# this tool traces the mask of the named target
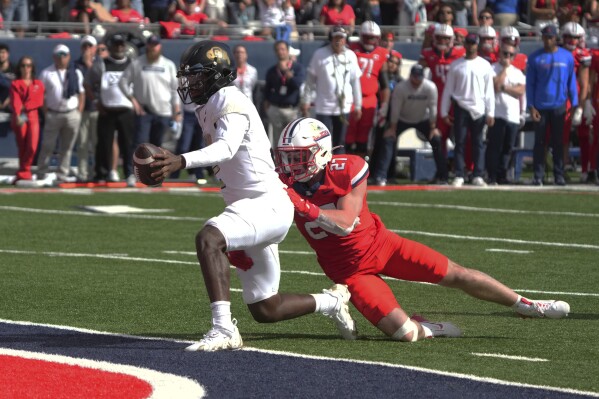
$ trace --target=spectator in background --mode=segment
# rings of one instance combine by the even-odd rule
[[[354,31],[356,18],[353,9],[350,5],[346,4],[345,0],[328,0],[327,4],[322,8],[319,20],[322,25],[333,26],[341,25],[345,27],[350,33]]]
[[[502,27],[514,25],[518,22],[520,0],[495,0],[487,2],[492,10],[494,14],[494,19],[498,26]]]
[[[271,142],[273,149],[277,145],[279,137],[283,128],[298,116],[298,110],[301,92],[301,88],[305,80],[305,69],[300,63],[292,61],[289,52],[289,44],[284,41],[277,41],[274,46],[275,53],[277,58],[277,64],[268,69],[266,73],[264,92],[265,98],[264,105],[268,119],[272,127],[273,137]]]
[[[123,73],[118,84],[121,90],[133,104],[136,117],[136,128],[131,153],[140,143],[149,142],[160,147],[163,141],[163,136],[171,121],[181,124],[182,118],[179,99],[177,92],[178,83],[176,75],[177,69],[174,62],[162,55],[162,46],[160,38],[153,34],[147,41],[145,54],[133,60]],[[127,186],[134,186],[137,178],[130,173],[127,178]],[[126,158],[130,166],[132,171],[131,159]]]
[[[295,28],[295,13],[290,0],[258,0],[260,17],[262,28],[261,35],[269,37],[274,35],[275,40],[283,40],[290,42],[291,33]]]
[[[454,27],[454,46],[458,46],[463,47],[464,41],[468,33],[467,29],[460,27]]]
[[[455,12],[453,6],[448,3],[442,2],[438,7],[436,14],[434,18],[437,23],[450,25],[452,28],[455,23]]]
[[[173,21],[181,23],[181,35],[196,35],[196,31],[199,25],[204,24],[215,24],[221,27],[227,27],[227,23],[224,20],[212,18],[200,10],[202,9],[197,6],[196,0],[184,0],[184,8],[178,10],[177,9],[173,17]]]
[[[304,93],[301,102],[301,111],[303,116],[308,116],[311,103],[314,99],[316,119],[320,120],[329,130],[332,134],[333,145],[337,153],[345,153],[344,145],[346,140],[347,125],[350,111],[354,114],[354,120],[359,121],[362,113],[362,95],[360,83],[361,71],[356,54],[346,47],[348,32],[343,26],[338,25],[333,27],[329,35],[331,42],[327,45],[316,50],[313,54],[308,67]]]
[[[485,125],[492,127],[494,122],[495,106],[495,100],[493,86],[493,69],[487,61],[477,55],[478,51],[479,38],[478,34],[470,33],[465,40],[466,56],[452,63],[447,74],[446,82],[442,97],[440,112],[446,124],[454,126],[455,144],[454,154],[455,166],[455,178],[452,184],[457,187],[461,187],[464,182],[464,156],[465,142],[468,130],[470,131],[472,143],[472,156],[474,167],[472,184],[476,186],[485,186],[486,184],[483,179],[484,169],[484,154],[483,129]],[[449,111],[452,104],[454,108],[454,118],[450,118]]]
[[[569,22],[572,22],[582,24],[584,11],[585,1],[577,0],[568,0],[566,1],[562,0],[558,2],[557,18],[560,26],[562,26]]]
[[[97,138],[98,111],[93,99],[93,95],[86,90],[86,94],[85,105],[82,113],[77,142],[77,150],[78,168],[77,177],[80,182],[85,182],[93,180],[94,161],[92,162],[91,169],[89,164],[90,156],[94,157],[96,148]],[[76,68],[79,69],[84,77],[92,66],[96,58],[97,41],[93,36],[87,35],[81,39],[81,57],[75,61]]]
[[[413,128],[419,132],[418,136],[431,144],[437,169],[443,169],[436,174],[447,177],[447,162],[442,152],[441,143],[441,134],[436,127],[438,94],[437,89],[433,82],[424,78],[424,67],[416,63],[411,69],[408,79],[396,85],[393,91],[390,110],[391,115],[389,126],[382,137],[385,143],[383,151],[374,170],[376,185],[386,186],[386,176],[390,165],[397,152],[397,140],[399,135],[408,129]],[[447,185],[447,180],[439,182]]]
[[[131,7],[131,0],[116,0],[116,7],[112,8],[110,12],[114,18],[115,22],[128,23],[137,23],[150,22],[147,20],[138,11]]]
[[[493,11],[489,8],[485,8],[480,11],[478,18],[479,19],[475,21],[475,25],[478,26],[482,27],[487,26],[491,26],[491,27],[495,24],[494,21],[494,15]]]
[[[240,25],[246,27],[250,21],[254,21],[255,17],[256,9],[255,5],[254,0],[240,0],[236,1],[228,1],[227,4],[228,21],[227,22],[233,25]]]
[[[171,10],[171,7],[175,7],[176,1],[174,0],[144,0],[144,14],[152,23],[167,20]]]
[[[525,76],[520,70],[512,65],[518,47],[505,43],[501,45],[498,62],[493,64],[494,76],[493,80],[495,95],[495,123],[489,130],[486,157],[487,162],[488,184],[492,185],[503,184],[508,184],[507,173],[512,150],[514,146],[521,120],[520,118],[523,110],[521,98],[525,95]]]
[[[29,20],[29,7],[28,0],[3,0],[0,2],[0,6],[2,17],[4,22],[12,22],[16,24],[13,26],[13,30],[16,34],[17,37],[23,37],[24,33],[28,26],[27,23]]]
[[[58,169],[56,175],[56,183],[71,181],[69,174],[72,150],[77,138],[82,113],[85,103],[85,91],[83,87],[83,75],[70,61],[71,57],[69,48],[63,44],[58,44],[53,51],[54,64],[46,68],[40,73],[40,78],[45,88],[45,102],[44,107],[46,111],[45,123],[42,142],[38,158],[38,180],[44,179],[49,171],[50,162],[55,148],[58,142]]]
[[[119,147],[119,153],[123,160],[123,167],[126,177],[133,173],[130,162],[132,156],[131,151],[135,124],[133,104],[123,93],[119,87],[119,81],[124,71],[132,61],[126,54],[126,37],[122,34],[118,33],[109,35],[106,40],[109,56],[97,59],[88,73],[86,79],[87,90],[96,102],[99,114],[97,128],[97,141],[95,161],[95,175],[94,180],[100,182],[121,180],[116,170],[112,174],[113,160],[113,143],[116,130]]]
[[[562,140],[564,125],[566,117],[566,103],[569,99],[573,110],[578,106],[578,98],[574,58],[570,51],[557,46],[558,31],[556,25],[546,25],[542,30],[543,48],[537,50],[529,55],[526,77],[526,90],[527,102],[532,120],[535,122],[535,139],[533,153],[533,163],[534,173],[532,184],[538,186],[542,186],[545,170],[545,153],[546,133],[549,128],[552,149],[553,161],[554,181],[556,185],[565,185],[563,157],[563,144]]]
[[[90,0],[76,0],[74,7],[70,10],[69,19],[72,22],[79,22],[84,24],[84,28],[83,33],[90,34],[92,27],[91,29],[90,23],[99,22],[114,22],[114,18],[110,15],[109,11],[105,9],[98,3],[94,3]]]
[[[10,61],[10,49],[8,45],[4,43],[0,43],[0,121],[0,137],[5,137],[9,131],[11,109],[10,102],[10,91],[11,83],[15,77],[17,71],[15,66]]]
[[[233,48],[233,53],[237,67],[237,77],[234,81],[233,84],[237,87],[253,102],[253,94],[258,78],[258,70],[247,62],[248,58],[247,49],[242,45],[238,45]]]
[[[551,24],[557,24],[557,11],[558,7],[557,0],[530,0],[530,7],[531,13],[533,17],[535,26],[538,30],[542,30],[546,25]]]
[[[208,16],[210,20],[219,21],[227,21],[228,19],[226,7],[226,0],[202,0],[206,2],[205,11]]]
[[[400,11],[400,2],[397,0],[380,0],[379,4],[381,12],[381,25],[386,26],[398,25],[399,21]]]
[[[19,61],[15,80],[12,81],[10,89],[10,98],[14,112],[11,119],[11,127],[15,135],[17,144],[19,160],[19,168],[16,175],[15,184],[23,180],[28,181],[32,180],[31,168],[38,145],[40,136],[39,109],[44,105],[44,86],[42,82],[35,77],[35,66],[32,57],[24,56]]]

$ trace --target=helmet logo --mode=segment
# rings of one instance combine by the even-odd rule
[[[226,63],[230,65],[230,60],[228,55],[226,51],[225,51],[221,48],[216,46],[209,49],[206,54],[207,58],[214,61],[222,60],[226,61]]]

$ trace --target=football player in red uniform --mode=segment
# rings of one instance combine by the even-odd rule
[[[563,318],[571,310],[567,303],[560,301],[535,301],[524,298],[495,279],[477,270],[465,268],[450,260],[444,255],[420,243],[406,239],[388,230],[378,216],[370,211],[366,199],[367,189],[368,165],[362,158],[352,155],[332,155],[331,134],[320,121],[309,118],[301,118],[290,123],[281,133],[276,152],[276,164],[282,180],[288,185],[287,192],[295,208],[295,224],[316,253],[318,262],[327,276],[336,283],[347,285],[351,295],[351,301],[364,317],[393,340],[410,341],[436,336],[457,337],[462,332],[450,322],[428,323],[421,318],[409,317],[399,304],[390,288],[380,276],[387,276],[403,280],[425,282],[462,290],[473,297],[511,307],[518,313],[526,317]]]
[[[381,35],[380,27],[374,21],[365,21],[360,28],[360,41],[349,46],[355,52],[362,72],[360,80],[362,92],[362,114],[360,120],[355,120],[353,114],[350,117],[346,138],[346,149],[350,153],[365,157],[368,152],[368,147],[375,120],[385,120],[387,113],[390,94],[388,82],[386,61],[388,57],[388,50],[378,45]],[[377,103],[378,105],[378,117],[377,114]]]
[[[501,29],[499,37],[500,44],[507,44],[516,47],[518,52],[512,60],[511,65],[519,69],[524,73],[526,72],[527,55],[520,52],[520,35],[518,31],[515,27],[511,26],[506,26]],[[498,59],[499,51],[498,47],[496,54],[496,58]]]
[[[480,40],[479,45],[478,55],[488,61],[492,64],[498,61],[497,53],[498,51],[498,45],[497,34],[492,26],[484,26],[478,29],[478,35]]]
[[[590,87],[590,98],[585,102],[583,113],[586,125],[592,124],[588,137],[583,137],[579,129],[579,138],[581,153],[581,167],[582,171],[581,178],[581,182],[599,183],[598,160],[599,162],[599,114],[595,111],[599,104],[599,49],[591,49],[592,59],[590,69],[589,83]],[[583,146],[589,146],[587,162],[583,162],[584,157],[583,154]]]
[[[585,48],[584,43],[585,32],[583,27],[579,24],[574,22],[568,22],[561,28],[562,46],[566,49],[571,51],[575,62],[575,73],[577,78],[578,94],[578,107],[574,110],[570,110],[571,106],[569,100],[567,103],[567,117],[565,122],[563,134],[564,156],[564,165],[567,165],[569,160],[569,150],[570,134],[573,127],[577,130],[579,136],[581,153],[581,161],[588,164],[588,156],[590,151],[589,132],[590,130],[588,124],[582,124],[583,106],[589,97],[589,68],[591,64],[591,55],[589,50]],[[583,152],[586,159],[582,160]]]
[[[431,78],[437,87],[438,93],[438,109],[440,109],[440,103],[445,84],[446,76],[451,63],[465,55],[465,49],[461,46],[454,47],[454,32],[451,26],[447,25],[437,25],[434,32],[433,37],[432,47],[423,49],[420,58],[419,63],[425,67],[428,67],[431,73]],[[446,143],[451,131],[451,126],[447,125],[438,111],[437,124],[437,128],[442,137],[441,144],[444,155],[447,152]],[[437,175],[436,178],[440,181],[447,181],[449,176],[441,176]],[[450,109],[450,118],[453,118],[453,113]]]

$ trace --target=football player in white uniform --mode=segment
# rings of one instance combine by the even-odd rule
[[[196,236],[196,248],[212,311],[212,328],[199,342],[189,346],[186,350],[211,351],[226,349],[239,349],[243,344],[230,308],[230,275],[229,262],[235,266],[243,289],[242,297],[256,321],[266,323],[289,319],[316,312],[332,317],[344,338],[353,340],[356,336],[355,324],[348,312],[349,292],[344,285],[336,285],[320,294],[279,294],[280,268],[278,245],[285,237],[292,222],[294,209],[276,172],[270,151],[271,145],[255,106],[233,83],[236,77],[236,66],[232,53],[226,44],[206,39],[191,46],[183,54],[178,72],[179,86],[178,91],[183,103],[194,103],[198,105],[195,112],[204,134],[206,145],[203,149],[179,155],[168,153],[158,156],[151,166],[157,169],[153,176],[162,181],[172,172],[180,169],[212,166],[216,177],[222,181],[221,191],[227,208],[220,214],[208,220]]]

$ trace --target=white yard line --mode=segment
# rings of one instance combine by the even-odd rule
[[[521,250],[503,249],[493,248],[489,248],[484,251],[491,252],[509,253],[522,254],[529,254],[534,252],[535,251]]]
[[[0,253],[38,256],[63,257],[71,257],[94,258],[108,259],[125,261],[171,264],[191,265],[196,266],[198,265],[197,261],[185,261],[169,259],[160,259],[150,258],[132,257],[120,255],[102,254],[74,253],[35,251],[4,249],[0,249]],[[579,296],[599,297],[599,293],[556,292],[552,291],[533,290],[525,289],[513,289],[517,292],[525,292],[547,294],[553,294]],[[288,270],[282,269],[281,272],[288,274],[295,274],[315,276],[326,276],[321,272],[316,272],[296,270]],[[194,252],[182,251],[163,251],[165,252],[196,256]],[[437,285],[429,283],[414,282],[404,281],[408,283],[428,285],[437,287]],[[303,255],[311,255],[311,253],[305,251],[301,251]],[[300,251],[286,251],[297,255]],[[384,279],[400,281],[389,277],[383,277]]]
[[[474,352],[470,354],[472,355],[482,357],[489,357],[506,359],[511,360],[525,361],[534,362],[545,362],[549,361],[548,359],[540,358],[535,358],[520,356],[514,356],[501,354],[485,353],[474,353]]]
[[[438,204],[420,204],[400,202],[372,201],[368,201],[368,205],[379,205],[400,207],[421,208],[430,208],[443,209],[480,212],[516,214],[534,215],[557,216],[586,217],[599,218],[599,213],[585,213],[575,212],[553,211],[515,210],[517,209],[490,208],[467,206],[460,205]]]

